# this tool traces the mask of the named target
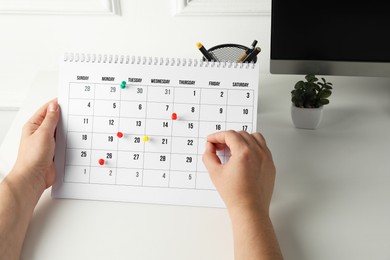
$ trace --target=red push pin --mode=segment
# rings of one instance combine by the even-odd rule
[[[104,159],[99,159],[98,163],[101,165],[104,165],[105,162]]]
[[[172,120],[176,120],[177,118],[177,114],[176,113],[172,113],[171,118]]]
[[[117,136],[118,138],[122,138],[123,137],[123,133],[121,132],[117,132]]]

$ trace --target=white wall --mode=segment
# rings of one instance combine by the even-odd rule
[[[47,70],[57,70],[58,59],[65,52],[111,53],[165,57],[179,57],[200,58],[201,54],[196,47],[196,42],[200,41],[208,48],[221,43],[236,43],[249,46],[255,38],[262,50],[259,56],[262,72],[268,73],[270,29],[269,0],[259,1],[265,14],[253,13],[254,9],[242,11],[248,15],[223,15],[235,1],[208,1],[222,3],[222,10],[218,15],[196,16],[174,16],[172,11],[176,5],[186,1],[172,0],[121,0],[121,15],[81,15],[47,14],[6,14],[0,14],[0,109],[17,108],[24,99],[26,92],[38,71]],[[201,6],[200,10],[207,11],[210,7],[201,0],[189,2]],[[255,1],[247,0],[240,3],[248,3],[247,7]],[[186,10],[193,10],[189,4]]]

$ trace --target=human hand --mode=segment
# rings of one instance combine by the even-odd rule
[[[213,182],[225,203],[229,211],[237,210],[239,211],[249,209],[259,210],[268,216],[269,212],[269,207],[273,191],[276,170],[273,162],[272,155],[266,144],[265,140],[260,133],[249,134],[243,131],[238,132],[230,130],[209,135],[207,139],[206,149],[203,155],[203,161],[208,171]],[[226,164],[222,164],[216,153],[217,150],[222,150],[229,147],[231,156]]]
[[[55,180],[55,168],[53,160],[55,149],[55,140],[54,136],[60,113],[57,99],[53,99],[41,107],[25,124],[23,128],[19,149],[18,156],[14,167],[10,174],[10,177],[15,177],[32,185],[33,189],[42,192],[53,184]]]

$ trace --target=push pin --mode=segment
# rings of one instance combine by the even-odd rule
[[[172,113],[171,118],[172,120],[176,120],[177,118],[177,114],[176,113]]]
[[[98,163],[101,165],[104,165],[105,163],[104,159],[99,159]]]
[[[126,87],[126,81],[122,81],[121,86],[120,84],[121,89],[125,89]]]
[[[122,138],[123,137],[123,133],[121,132],[117,132],[117,136],[118,138]]]
[[[149,141],[149,137],[145,135],[142,140],[145,142]]]

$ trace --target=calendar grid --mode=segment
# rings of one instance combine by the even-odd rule
[[[137,117],[128,117],[124,116],[120,118],[135,119],[139,118]],[[146,118],[149,120],[161,120],[161,118]],[[100,118],[105,118],[108,116],[100,116],[96,115],[93,117]],[[236,123],[236,121],[230,121],[226,120],[222,122],[231,123]],[[216,121],[210,120],[202,120],[202,122],[214,122]],[[239,121],[242,123],[252,123],[252,121]],[[82,115],[73,114],[69,114],[69,116],[80,116]],[[105,133],[103,132],[93,132],[96,133]],[[249,107],[247,108],[251,108],[253,107]],[[69,131],[72,132],[74,131]],[[238,105],[237,107],[239,107]],[[76,130],[75,132],[77,132]],[[108,133],[107,131],[106,133]]]
[[[118,174],[119,174],[118,171],[118,167],[116,168],[115,177],[115,184],[117,184]],[[120,102],[118,102],[118,107],[119,107],[118,109],[119,111],[118,112],[120,117],[121,112],[121,108],[122,106]],[[118,120],[118,128],[117,130],[119,131],[121,124],[121,120]],[[119,153],[119,142],[117,142],[117,146],[116,149],[118,155]],[[116,165],[118,165],[118,160],[119,156],[116,156]],[[121,93],[123,92],[119,91],[119,100],[121,100]]]
[[[169,147],[170,145],[169,154],[169,166],[168,183],[168,187],[172,186],[171,185],[171,177],[172,153],[172,147],[173,139],[172,141],[173,125],[173,121],[170,121],[171,125],[170,136],[170,142]],[[172,88],[172,97],[173,95],[171,106],[172,104],[172,113],[174,113],[175,109],[174,105],[175,103],[175,88]]]
[[[71,193],[71,189],[78,190],[81,197],[117,198],[124,195],[126,201],[150,202],[157,201],[162,203],[185,204],[192,200],[199,205],[223,205],[202,160],[208,134],[230,129],[252,131],[256,129],[257,99],[257,80],[251,67],[245,68],[230,66],[207,66],[207,64],[196,64],[191,68],[180,68],[183,66],[151,65],[150,71],[137,64],[110,66],[104,63],[82,64],[74,70],[72,63],[64,62],[70,72],[62,74],[60,87],[66,89],[67,94],[59,96],[60,105],[64,107],[65,126],[62,144],[64,157],[59,161],[62,166],[62,185],[56,189],[61,191],[60,197]],[[226,163],[230,155],[228,150],[217,151],[222,163]],[[108,197],[99,191],[111,192],[112,197]],[[90,91],[86,91],[85,86],[90,86]],[[91,69],[80,69],[90,65]],[[83,184],[83,188],[74,184]],[[132,75],[126,75],[130,70]],[[127,83],[123,89],[123,82]]]
[[[102,98],[98,99],[94,99],[97,101],[112,101],[112,99],[107,99]],[[88,100],[88,98],[73,98],[71,99],[80,100]],[[227,89],[216,88],[214,89],[216,90],[222,90],[227,92],[229,90]],[[153,101],[153,103],[158,103],[165,104],[166,102],[157,101]],[[204,105],[216,105],[213,103],[201,103]],[[187,104],[189,103],[175,102],[175,104]],[[229,105],[235,107],[233,106],[241,107],[241,105],[230,104],[232,105]],[[142,87],[149,87],[144,85],[143,85]],[[131,101],[129,100],[122,100],[125,101]],[[213,89],[215,88],[209,88],[209,89]],[[157,86],[152,87],[154,88]]]
[[[146,94],[145,111],[145,115],[147,114],[148,106],[148,100],[149,90],[148,86],[145,86],[146,92],[145,96]],[[145,158],[143,161],[142,173],[141,186],[144,186],[145,170]],[[145,144],[143,144],[143,154],[145,154]],[[146,133],[146,119],[144,125],[145,125],[144,136]]]
[[[69,130],[69,117],[67,117],[66,120],[66,128],[65,135],[64,140],[65,138],[65,143],[67,143]],[[69,98],[70,95],[70,82],[68,85],[68,90],[67,93]],[[63,166],[64,172],[66,172],[66,168],[67,166],[65,163]],[[69,114],[69,108],[70,110],[69,105],[67,109],[67,114]],[[65,161],[66,161],[67,155],[66,151],[64,157],[65,157]],[[66,177],[64,173],[63,178],[64,183],[65,181],[65,177]]]
[[[229,123],[251,124],[254,116],[244,119],[228,120],[228,109],[233,107],[244,108],[244,110],[253,110],[254,102],[253,97],[251,104],[244,105],[230,104],[229,99],[229,89],[225,88],[208,88],[208,94],[205,93],[202,88],[194,88],[194,94],[199,91],[199,97],[196,103],[192,101],[187,102],[183,101],[179,102],[176,96],[176,90],[188,91],[188,88],[158,86],[130,85],[126,88],[136,88],[145,92],[144,101],[136,99],[123,100],[122,94],[126,89],[118,91],[118,98],[97,98],[95,93],[100,88],[110,88],[111,91],[116,92],[117,86],[113,84],[97,84],[93,85],[93,98],[78,98],[78,100],[85,101],[93,105],[90,113],[84,111],[85,116],[80,114],[79,110],[74,110],[78,113],[71,113],[68,106],[68,122],[70,117],[80,117],[86,120],[92,117],[90,121],[91,127],[88,132],[91,136],[91,144],[87,149],[92,153],[89,157],[89,178],[88,183],[98,183],[101,181],[95,171],[98,169],[93,163],[92,159],[93,152],[102,154],[106,151],[107,159],[114,159],[113,165],[109,164],[100,167],[108,170],[108,176],[114,175],[114,181],[107,181],[108,184],[119,184],[118,177],[120,174],[131,175],[135,172],[136,177],[141,177],[141,183],[133,186],[169,187],[173,187],[172,180],[173,175],[178,175],[187,176],[189,181],[193,178],[193,185],[183,188],[192,189],[209,189],[214,190],[214,188],[201,187],[198,182],[199,174],[207,175],[207,170],[198,168],[202,160],[200,152],[201,142],[206,142],[207,135],[201,134],[200,130],[202,124],[216,123],[214,131],[220,131],[229,129]],[[143,124],[143,135],[147,136],[148,122],[157,121],[170,125],[169,134],[169,149],[166,151],[156,151],[146,150],[146,143],[142,142],[142,147],[134,148],[120,148],[120,144],[121,140],[117,139],[115,141],[114,153],[110,152],[110,149],[102,147],[93,147],[92,140],[96,137],[107,135],[113,141],[113,136],[116,131],[121,131],[123,123],[121,119],[141,120],[139,124]],[[195,118],[183,119],[183,122],[192,122],[197,123],[197,127],[196,134],[190,135],[179,135],[175,136],[173,133],[176,121],[169,121],[167,117],[155,116],[149,116],[149,106],[155,104],[163,104],[170,108],[172,113],[176,111],[176,105],[187,107],[196,110]],[[162,169],[155,167],[146,166],[147,161],[147,157],[153,158],[152,154],[159,155],[164,155],[165,160],[169,160],[167,168],[162,171],[163,177],[168,179],[165,185],[159,184],[151,185],[145,184],[145,177],[150,178],[151,171],[158,171]],[[133,166],[128,167],[120,166],[119,160],[120,154],[136,155],[142,158],[142,167],[138,168]],[[186,139],[192,142],[196,141],[196,147],[194,151],[173,151],[173,143],[181,139]],[[123,102],[138,104],[140,110],[143,105],[143,116],[138,115],[134,116],[126,116],[123,109]],[[172,168],[172,161],[178,156],[184,156],[188,163],[194,163],[193,167],[179,171]],[[159,102],[155,100],[150,100],[151,91],[158,91],[158,89],[168,91],[171,97],[170,101]],[[109,131],[102,131],[102,129],[95,129],[95,119],[117,122],[113,129]],[[104,101],[116,108],[118,112],[105,112],[102,114],[97,113],[98,105],[97,101]],[[203,112],[203,117],[201,111],[205,109],[218,109],[223,118],[212,120],[208,119],[208,115]],[[222,103],[202,102],[211,93],[217,93],[222,99]],[[217,151],[222,163],[227,162],[228,156],[225,150],[223,151]],[[78,146],[74,144],[72,147],[68,147],[66,151],[75,150],[81,150],[87,148],[82,145]],[[67,128],[67,134],[79,134],[83,135],[84,132]],[[157,139],[166,137],[167,135],[163,133],[159,135],[156,131],[150,138]],[[243,93],[246,92],[248,97],[253,96],[253,90],[238,90]],[[130,133],[131,138],[142,139],[139,133]],[[83,164],[69,163],[65,164],[70,167],[74,167],[83,166]],[[69,94],[69,102],[75,98]],[[91,180],[94,173],[94,181]],[[70,94],[71,88],[68,89]]]
[[[94,109],[95,107],[93,103],[92,115],[92,119],[91,120],[92,126],[91,133],[93,132],[93,128],[94,114]],[[91,183],[91,166],[89,168],[88,183]],[[93,86],[93,101],[95,97],[95,92],[96,86],[95,84],[89,84]],[[92,148],[93,138],[93,134],[91,134],[91,141],[90,154],[92,154]],[[92,158],[90,155],[90,160],[89,165],[92,165],[91,162],[92,164],[91,158]]]
[[[198,173],[198,167],[199,161],[198,163],[199,157],[199,144],[200,140],[199,133],[199,126],[198,128],[197,135],[198,143],[196,149],[196,156],[197,160],[196,167],[196,172]],[[199,99],[198,103],[199,107],[198,112],[197,118],[198,116],[198,125],[200,125],[200,110],[201,102],[202,90],[203,89],[199,88]],[[195,189],[197,189],[198,185],[198,175],[199,174],[195,174]]]

